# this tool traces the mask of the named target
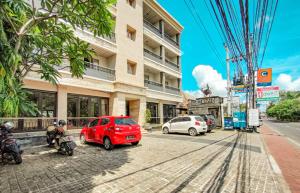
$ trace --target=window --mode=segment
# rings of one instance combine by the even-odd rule
[[[191,121],[191,118],[189,117],[184,117],[182,118],[183,120],[182,121],[186,122]]]
[[[99,119],[97,119],[93,120],[93,121],[89,123],[89,127],[93,127],[98,125]]]
[[[200,117],[195,117],[195,120],[198,121],[204,121],[205,119],[204,120],[203,118],[199,116]],[[206,119],[207,120],[207,117]]]
[[[182,118],[180,117],[176,118],[175,118],[171,120],[171,124],[172,123],[182,122]]]
[[[150,80],[150,76],[148,75],[144,75],[144,79],[146,80]]]
[[[165,85],[168,86],[169,84],[169,82],[167,81],[165,81]]]
[[[137,124],[133,119],[129,118],[116,118],[115,120],[115,124],[118,125],[136,125]]]
[[[57,96],[55,92],[51,92],[39,90],[29,90],[28,88],[29,94],[29,100],[36,104],[38,109],[41,114],[36,115],[38,116],[47,117],[55,117],[56,115]],[[26,113],[21,116],[27,117],[28,115],[29,117],[32,115]]]
[[[127,2],[131,7],[135,8],[136,4],[136,1],[134,0],[127,0]]]
[[[100,125],[106,125],[111,121],[107,118],[103,118],[101,121]]]
[[[136,30],[133,28],[127,25],[127,37],[133,41],[135,41],[136,35]]]
[[[136,75],[134,74],[136,74],[136,63],[135,63],[131,61],[127,61],[127,70],[128,74]]]

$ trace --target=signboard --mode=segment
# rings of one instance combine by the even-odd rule
[[[279,100],[279,87],[277,86],[271,86],[267,87],[258,87],[257,90],[257,101],[275,101]]]
[[[249,126],[259,126],[259,110],[257,109],[249,109],[248,118],[249,116]]]
[[[268,68],[266,69],[258,69],[257,76],[257,86],[271,86],[272,82],[272,68]]]
[[[205,104],[221,104],[223,102],[223,98],[219,97],[209,97],[205,98],[198,98],[195,100],[191,101],[191,105],[193,106],[197,106]]]

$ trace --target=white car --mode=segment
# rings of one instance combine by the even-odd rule
[[[207,126],[205,121],[199,116],[183,116],[181,117],[177,117],[172,119],[164,124],[163,123],[162,130],[164,134],[165,134],[173,132],[182,133],[187,133],[192,136],[195,136],[199,134],[204,134],[207,130]]]

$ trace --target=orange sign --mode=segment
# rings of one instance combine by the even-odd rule
[[[271,83],[272,81],[272,68],[268,68],[266,69],[259,69],[257,73],[257,83]]]

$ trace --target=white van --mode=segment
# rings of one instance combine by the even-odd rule
[[[184,116],[180,117],[177,117],[172,119],[164,124],[163,123],[162,130],[164,134],[165,134],[173,132],[182,133],[187,133],[191,135],[191,136],[195,136],[199,134],[204,134],[207,130],[207,126],[205,121],[199,116]]]

